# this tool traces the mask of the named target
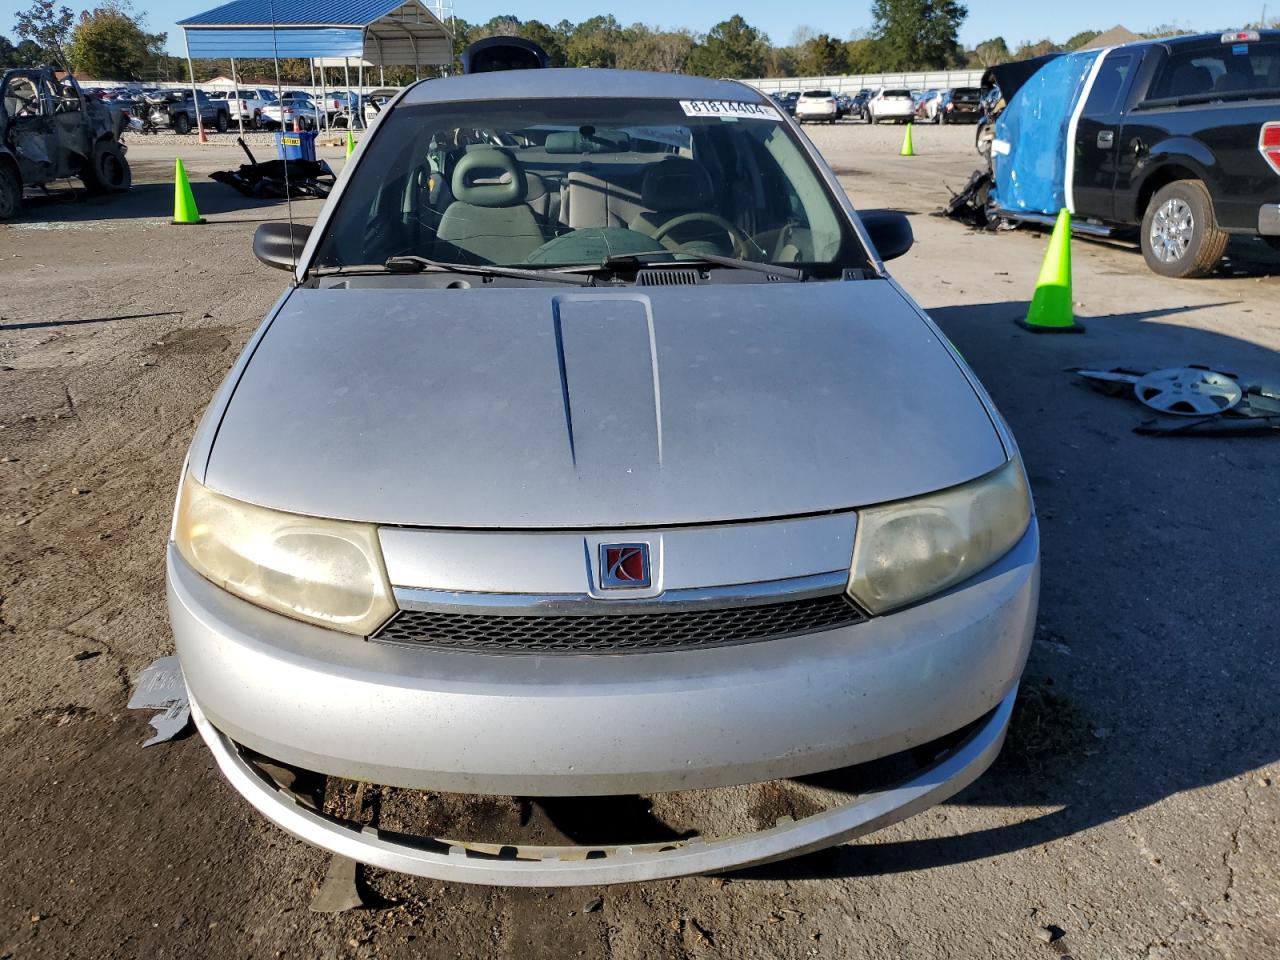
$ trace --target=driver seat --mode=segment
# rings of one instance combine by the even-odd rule
[[[715,189],[710,175],[702,164],[690,158],[670,156],[650,166],[644,175],[641,192],[641,209],[629,223],[629,229],[655,238],[660,228],[668,222],[686,213],[712,213],[715,201]],[[686,250],[693,244],[711,244],[708,248],[713,250],[723,244],[724,232],[709,224],[694,222],[678,230],[679,237],[664,238],[675,241]]]

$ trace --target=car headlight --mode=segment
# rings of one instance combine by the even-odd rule
[[[384,567],[375,525],[294,515],[241,502],[213,492],[188,475],[184,479],[175,517],[173,539],[182,556],[196,571],[220,587],[252,603],[287,616],[353,634],[368,636],[394,614],[396,606]]]
[[[873,614],[882,614],[940,592],[973,576],[1003,556],[1020,540],[1030,524],[1031,503],[1023,467],[1016,458],[999,469],[972,482],[924,496],[859,510],[848,593]]]

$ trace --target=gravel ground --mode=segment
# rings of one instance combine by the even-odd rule
[[[1077,386],[1064,368],[1085,363],[1159,367],[1193,360],[1280,380],[1280,263],[1258,243],[1238,243],[1218,277],[1174,282],[1152,276],[1132,248],[1076,242],[1076,299],[1086,336],[1033,337],[1011,323],[1025,311],[1046,239],[1036,231],[981,235],[930,215],[973,169],[971,128],[916,128],[917,158],[898,158],[901,128],[807,128],[859,206],[908,210],[919,241],[892,269],[967,356],[1015,428],[1034,484],[1045,552],[1041,621],[1026,678],[1043,695],[1043,724],[1015,729],[1020,746],[955,800],[853,845],[731,878],[699,878],[599,890],[534,891],[470,888],[372,873],[385,907],[330,917],[306,910],[328,859],[269,826],[225,785],[198,737],[141,751],[148,716],[124,709],[133,675],[172,647],[164,609],[162,559],[176,481],[195,420],[285,280],[252,259],[249,238],[258,222],[286,217],[285,204],[248,202],[205,175],[242,162],[234,144],[180,144],[206,227],[171,227],[173,137],[130,141],[136,188],[127,196],[89,200],[67,190],[32,199],[24,218],[0,229],[0,525],[0,777],[0,957],[657,957],[1260,958],[1280,956],[1280,725],[1275,712],[1277,579],[1268,559],[1280,554],[1280,447],[1274,439],[1154,439],[1134,435],[1142,408]],[[294,202],[297,219],[314,219],[318,201]],[[337,169],[342,149],[319,151]],[[475,817],[505,812],[477,804]],[[1084,739],[1056,735],[1078,725]]]

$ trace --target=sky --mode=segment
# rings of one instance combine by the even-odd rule
[[[701,32],[738,12],[777,43],[786,43],[800,24],[846,39],[854,30],[870,27],[871,0],[807,0],[802,4],[787,4],[772,0],[691,3],[687,0],[646,0],[642,3],[620,3],[609,0],[540,0],[539,4],[509,1],[454,0],[454,13],[470,22],[482,22],[496,15],[511,15],[553,23],[566,19],[577,22],[602,13],[613,13],[624,25],[638,20],[665,27],[685,27]],[[1206,33],[1255,21],[1262,15],[1263,0],[1223,0],[1209,5],[1202,0],[1165,0],[1160,5],[1134,0],[1074,0],[1068,3],[1027,0],[968,0],[969,15],[961,31],[961,41],[968,47],[995,36],[1003,36],[1012,48],[1024,40],[1034,41],[1047,37],[1060,41],[1084,29],[1103,30],[1120,23],[1137,32],[1166,22]],[[133,0],[135,8],[146,12],[151,30],[168,32],[171,52],[182,53],[181,32],[173,22],[218,5],[220,0]],[[27,7],[31,0],[0,0],[0,31],[13,36],[14,12]],[[57,0],[77,10],[93,5],[94,0]],[[1280,0],[1270,0],[1269,18],[1280,17]]]

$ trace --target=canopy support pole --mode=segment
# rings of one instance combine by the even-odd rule
[[[186,30],[184,28],[184,46],[188,63],[193,103],[193,109],[196,115],[199,141],[203,143],[207,142],[207,137],[203,127],[202,114],[196,88],[193,62],[190,53]]]
[[[344,67],[345,85],[347,89],[347,95],[345,99],[347,118],[346,126],[349,131],[352,127],[351,106],[351,83],[349,65],[349,58],[344,57]]]
[[[235,57],[230,58],[232,79],[234,88],[233,92],[236,98],[236,111],[240,135],[242,139],[244,135],[244,125],[243,112],[240,107],[240,100],[239,96],[240,92],[237,75]]]
[[[364,82],[364,66],[365,58],[363,54],[364,46],[367,41],[367,36],[362,35],[362,55],[358,65],[358,93],[356,101],[359,106],[354,111],[356,115],[354,122],[361,122],[362,126],[363,116]]]

